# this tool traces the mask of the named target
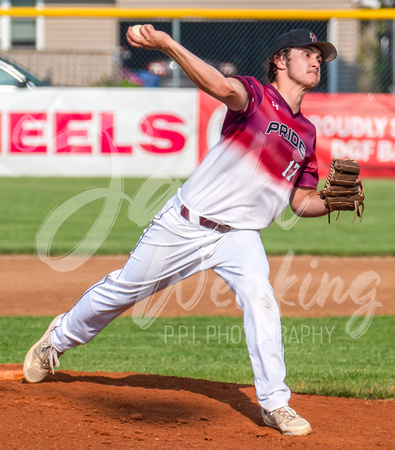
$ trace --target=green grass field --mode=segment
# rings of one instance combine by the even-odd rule
[[[144,331],[136,325],[131,317],[122,317],[115,320],[92,341],[85,346],[76,348],[64,354],[61,359],[61,369],[83,371],[119,371],[158,374],[246,384],[253,384],[253,376],[245,342],[241,319],[229,317],[193,317],[157,319],[151,327]],[[395,317],[377,316],[364,335],[357,339],[352,339],[346,332],[347,318],[283,318],[283,337],[288,374],[286,381],[293,391],[326,395],[377,399],[394,398],[394,382],[393,333],[395,325]],[[0,329],[8,331],[0,333],[0,363],[22,363],[27,349],[40,337],[52,319],[48,317],[0,317]]]
[[[116,209],[117,201],[116,195],[112,197],[113,208],[110,204],[100,215],[105,203],[104,198],[97,198],[99,188],[108,188],[110,179],[84,178],[0,178],[0,220],[2,232],[0,236],[0,253],[34,253],[36,236],[48,215],[56,208],[61,207],[61,221],[51,242],[51,255],[64,254],[74,249],[90,230],[99,216],[104,229],[90,235],[87,243],[98,249],[96,254],[128,254],[137,241],[143,229],[164,202],[163,193],[168,187],[165,181],[158,180],[148,183],[141,179],[125,179],[123,192],[125,198],[120,204],[119,213]],[[395,209],[393,205],[395,194],[395,181],[379,181],[369,180],[365,182],[366,208],[362,223],[358,221],[352,224],[353,213],[342,213],[336,223],[334,213],[330,225],[326,217],[311,219],[300,219],[288,230],[284,228],[284,223],[292,217],[290,210],[286,210],[281,225],[279,220],[272,224],[270,228],[262,231],[263,241],[268,254],[283,254],[291,250],[296,254],[363,255],[395,255],[395,241],[392,234],[395,229]],[[84,194],[91,201],[74,211],[73,199],[78,199]],[[175,182],[169,189],[169,195],[175,191],[179,183]],[[71,211],[65,207],[71,202]],[[128,217],[131,211],[132,220]],[[144,191],[139,189],[144,185]],[[132,203],[129,211],[130,199]],[[108,230],[108,235],[103,238]]]
[[[85,239],[88,249],[97,250],[95,254],[127,254],[133,247],[150,219],[165,201],[165,196],[175,192],[179,182],[171,184],[160,180],[125,179],[123,191],[106,190],[110,183],[109,179],[87,178],[0,178],[0,254],[36,253],[36,236],[47,238],[52,256],[69,253]],[[252,384],[253,379],[240,319],[225,317],[193,317],[172,319],[159,319],[146,331],[140,330],[129,317],[121,317],[112,323],[89,344],[66,353],[61,359],[62,369],[93,371],[129,371]],[[288,372],[286,381],[293,391],[362,398],[394,398],[394,356],[393,335],[395,328],[395,317],[376,316],[366,333],[359,339],[352,339],[346,332],[347,318],[283,319],[284,339]],[[261,233],[267,254],[282,254],[292,251],[296,254],[360,255],[395,255],[395,243],[393,236],[395,228],[395,181],[368,180],[365,184],[366,208],[362,223],[352,223],[353,213],[342,213],[337,223],[334,214],[330,225],[325,217],[314,219],[300,219],[288,230],[285,223],[293,217],[288,209],[283,218]],[[42,334],[51,319],[39,317],[0,317],[0,363],[22,363],[27,350]],[[211,333],[221,331],[229,336],[220,342],[218,336],[208,337]]]

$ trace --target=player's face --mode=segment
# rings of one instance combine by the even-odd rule
[[[288,72],[288,77],[295,82],[302,85],[308,89],[312,89],[317,86],[320,80],[320,69],[322,61],[321,51],[317,47],[311,46],[304,47],[298,47],[292,48],[288,59],[286,63]]]

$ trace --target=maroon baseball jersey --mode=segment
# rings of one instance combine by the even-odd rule
[[[248,104],[244,111],[238,112],[228,110],[223,124],[220,141],[207,155],[196,171],[183,186],[179,193],[182,202],[190,209],[198,214],[239,229],[260,229],[266,227],[279,216],[289,202],[290,194],[295,186],[306,187],[315,189],[318,182],[318,170],[315,152],[316,131],[314,125],[304,117],[301,112],[294,114],[289,106],[276,89],[269,84],[263,85],[257,80],[251,77],[235,77],[245,84],[248,94]]]

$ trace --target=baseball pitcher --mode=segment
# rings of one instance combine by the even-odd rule
[[[127,31],[127,40],[132,47],[161,50],[178,63],[196,86],[226,105],[227,113],[223,123],[220,141],[212,148],[196,171],[153,219],[133,250],[123,268],[114,271],[85,292],[70,311],[55,318],[44,335],[29,351],[24,361],[24,378],[31,383],[42,381],[59,363],[59,358],[65,351],[88,342],[113,320],[135,304],[167,286],[201,271],[212,269],[230,286],[243,312],[246,340],[254,374],[256,393],[264,423],[287,435],[308,435],[311,431],[310,424],[289,407],[290,390],[284,382],[286,371],[284,360],[279,310],[269,280],[269,267],[259,230],[268,227],[282,212],[288,203],[297,216],[316,217],[326,215],[335,210],[358,210],[363,203],[363,193],[357,171],[348,174],[351,191],[344,187],[336,192],[344,200],[332,201],[329,194],[334,190],[317,191],[318,180],[315,127],[302,114],[300,108],[304,95],[319,84],[322,65],[336,58],[337,52],[331,43],[319,40],[314,33],[304,29],[296,29],[281,35],[274,41],[268,63],[267,84],[262,84],[254,77],[236,76],[228,78],[190,52],[165,33],[146,24]]]

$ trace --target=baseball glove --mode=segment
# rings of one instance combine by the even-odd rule
[[[357,215],[361,221],[364,209],[364,189],[362,183],[359,178],[360,168],[356,161],[348,159],[342,160],[338,159],[334,159],[331,164],[329,174],[325,183],[324,187],[320,192],[320,197],[324,200],[325,205],[328,209],[328,222],[330,222],[330,213],[333,211],[339,211],[336,220],[337,220],[341,211],[355,211],[353,224]]]

